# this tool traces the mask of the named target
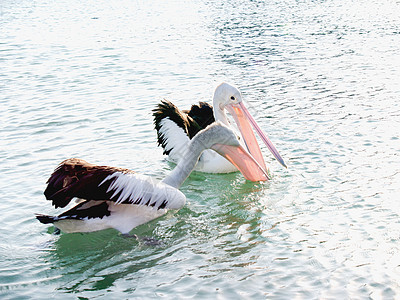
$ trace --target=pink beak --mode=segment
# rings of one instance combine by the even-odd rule
[[[263,132],[242,102],[232,105],[227,105],[226,108],[233,117],[238,126],[246,145],[246,146],[251,154],[266,171],[266,166],[259,146],[253,131],[251,125],[257,133],[274,156],[282,166],[287,167],[284,161],[275,147],[264,132]]]
[[[229,160],[232,164],[236,166],[246,179],[252,181],[265,181],[270,179],[267,173],[263,167],[253,158],[251,154],[246,151],[242,146],[231,146],[219,144],[215,144],[210,148],[212,149]]]

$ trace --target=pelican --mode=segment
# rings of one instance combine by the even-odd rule
[[[268,180],[268,175],[252,156],[243,148],[232,130],[221,123],[217,122],[198,132],[195,137],[191,139],[182,158],[170,174],[161,181],[157,181],[151,177],[142,175],[128,169],[104,166],[98,166],[76,158],[67,159],[58,166],[49,178],[47,187],[44,193],[47,199],[51,200],[55,208],[67,206],[75,196],[80,201],[76,206],[57,216],[36,215],[37,219],[44,224],[53,223],[57,228],[66,233],[81,232],[91,232],[109,228],[113,228],[127,235],[133,228],[163,215],[169,210],[178,210],[184,206],[186,198],[179,188],[192,171],[202,152],[206,149],[212,149],[225,157],[240,170],[246,179],[254,181],[256,177]]]
[[[213,98],[213,106],[201,101],[198,105],[192,105],[191,110],[179,110],[174,104],[164,99],[153,111],[154,123],[158,138],[158,144],[162,146],[169,159],[175,163],[179,161],[182,152],[185,152],[189,141],[202,129],[211,124],[216,120],[221,122],[227,126],[230,126],[225,109],[232,115],[241,133],[245,147],[263,168],[267,170],[261,151],[251,127],[252,126],[277,160],[282,166],[286,167],[286,164],[275,147],[264,132],[260,128],[245,106],[240,92],[237,88],[227,83],[223,83],[216,87]],[[195,170],[210,173],[227,173],[237,171],[237,168],[227,160],[211,150],[205,150],[201,156]]]

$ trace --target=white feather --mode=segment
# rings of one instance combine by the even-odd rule
[[[160,121],[161,126],[159,131],[166,142],[165,150],[170,151],[168,158],[174,163],[178,163],[180,159],[187,150],[187,147],[190,140],[189,138],[182,128],[180,127],[174,122],[167,117]],[[209,149],[203,152],[194,170],[209,173],[227,173],[234,172],[238,171],[236,167],[223,157],[214,151]]]
[[[207,173],[229,173],[239,171],[236,167],[226,159],[213,150],[207,148],[202,154],[197,164],[194,169],[194,170]]]
[[[165,209],[179,209],[185,205],[186,198],[182,192],[168,185],[154,179],[150,177],[134,173],[129,173],[115,172],[104,179],[99,185],[100,186],[109,180],[113,180],[113,183],[108,187],[107,192],[114,191],[113,197],[121,193],[116,201],[116,205],[126,201],[140,205],[150,205],[157,208],[165,202]]]
[[[110,210],[110,215],[99,218],[85,218],[81,220],[73,219],[60,218],[53,224],[58,228],[64,232],[68,233],[79,232],[92,232],[112,228],[119,230],[122,234],[129,233],[133,228],[146,223],[165,214],[168,211],[165,209],[161,209],[140,205],[123,204],[117,205],[111,201],[106,201],[108,205],[108,209]]]
[[[174,122],[167,117],[162,119],[160,123],[160,128],[159,132],[166,143],[165,148],[166,151],[170,151],[169,155],[169,159],[174,162],[177,163],[186,151],[188,144],[190,140],[185,131]]]

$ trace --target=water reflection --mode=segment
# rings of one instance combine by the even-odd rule
[[[399,292],[399,261],[396,256],[400,234],[398,195],[399,183],[398,148],[400,115],[399,56],[399,2],[368,0],[346,4],[334,1],[226,1],[222,3],[210,1],[192,3],[136,1],[59,2],[2,1],[0,59],[2,66],[0,90],[0,116],[3,126],[0,130],[0,170],[2,198],[0,265],[2,269],[0,295],[11,298],[60,296],[74,298],[110,297],[115,298],[183,297],[198,298],[396,298]],[[274,178],[268,183],[254,184],[245,182],[240,174],[218,175],[193,173],[182,188],[189,203],[180,211],[138,228],[136,233],[162,240],[162,247],[150,247],[122,237],[113,231],[79,235],[53,235],[33,218],[35,212],[52,213],[53,209],[41,194],[48,175],[61,160],[75,155],[95,163],[128,167],[161,178],[171,169],[156,146],[156,136],[151,123],[151,110],[160,99],[167,98],[187,109],[196,99],[210,101],[214,86],[222,80],[232,82],[240,88],[251,112],[289,163],[289,170],[282,170],[263,149]]]

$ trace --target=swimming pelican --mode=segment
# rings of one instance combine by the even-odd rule
[[[261,166],[266,170],[266,166],[261,151],[251,127],[252,126],[277,160],[286,168],[286,165],[279,153],[266,135],[260,128],[245,106],[244,105],[240,91],[236,88],[226,83],[222,83],[215,89],[213,100],[213,106],[201,101],[198,105],[192,105],[191,110],[179,110],[175,105],[165,99],[153,110],[154,122],[158,137],[158,144],[162,146],[164,150],[164,154],[168,155],[169,159],[174,162],[178,162],[182,152],[185,152],[189,141],[202,129],[211,124],[216,120],[220,121],[227,126],[230,126],[225,109],[232,115],[241,133],[244,143],[248,150]],[[227,173],[237,171],[237,168],[228,161],[216,153],[210,150],[205,150],[201,156],[195,170],[211,173]]]
[[[182,192],[178,190],[193,169],[204,149],[212,149],[225,157],[235,165],[249,181],[259,177],[267,180],[268,176],[251,155],[242,147],[231,129],[219,122],[213,124],[202,130],[190,141],[182,158],[174,169],[165,179],[160,182],[148,176],[141,175],[128,169],[93,165],[81,159],[74,158],[63,161],[55,170],[48,180],[48,185],[44,193],[47,199],[57,208],[66,206],[74,197],[78,198],[81,202],[67,211],[57,216],[37,215],[37,219],[44,224],[52,223],[63,232],[91,232],[111,228],[117,229],[123,234],[129,233],[133,228],[163,215],[170,209],[177,210],[184,206],[186,198]]]

